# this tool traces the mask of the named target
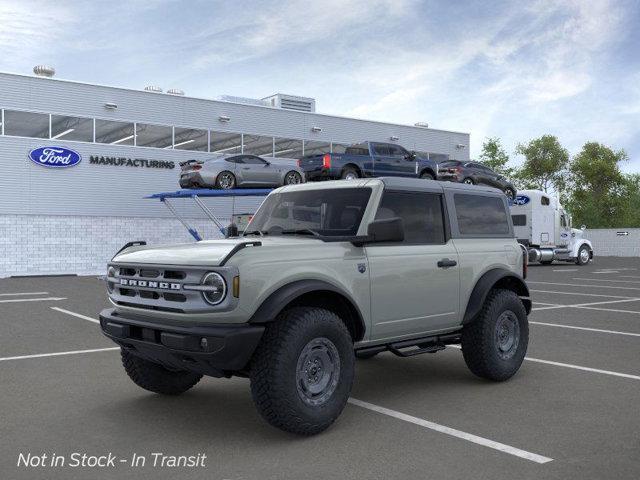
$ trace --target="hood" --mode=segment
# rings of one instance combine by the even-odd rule
[[[572,237],[577,238],[582,238],[585,230],[573,228],[571,229],[572,233]]]
[[[251,236],[230,239],[212,240],[172,245],[146,246],[131,247],[115,256],[113,261],[119,263],[133,263],[169,265],[218,266],[227,255],[237,246],[242,243],[259,241],[264,246],[281,246],[288,247],[302,243],[309,244],[318,242],[324,243],[320,240],[301,236],[284,236],[264,237]],[[261,248],[249,246],[248,248]]]

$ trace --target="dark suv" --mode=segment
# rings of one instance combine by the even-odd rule
[[[516,195],[516,189],[511,182],[502,175],[495,172],[488,167],[478,162],[470,161],[466,162],[455,160],[447,160],[439,163],[439,171],[438,180],[450,181],[468,184],[479,184],[486,185],[500,189],[511,199],[515,199]]]

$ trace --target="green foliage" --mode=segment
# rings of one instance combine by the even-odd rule
[[[560,194],[566,187],[568,180],[567,169],[569,162],[569,153],[559,142],[556,136],[550,135],[544,135],[539,138],[531,140],[526,144],[519,144],[516,149],[516,153],[525,156],[525,161],[521,168],[516,172],[516,180],[519,187],[540,189],[547,192],[551,189]]]
[[[514,175],[515,170],[507,165],[510,159],[502,145],[499,138],[495,137],[486,138],[482,148],[482,152],[479,157],[480,162],[494,171],[509,178]]]
[[[622,226],[631,219],[633,207],[629,202],[629,195],[638,190],[638,183],[626,178],[620,170],[619,163],[627,159],[627,155],[623,150],[615,151],[604,145],[594,142],[588,142],[583,147],[579,154],[574,157],[569,168],[571,181],[570,194],[567,206],[574,216],[574,224],[585,224],[592,228],[606,228]]]

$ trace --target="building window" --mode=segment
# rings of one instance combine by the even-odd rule
[[[237,154],[242,153],[242,135],[233,133],[210,131],[210,153],[229,154]]]
[[[282,138],[277,138],[277,136],[274,140],[275,146],[274,153],[274,157],[282,158],[286,158],[297,159],[303,157],[303,141],[299,140]]]
[[[304,141],[304,156],[313,155],[321,155],[325,153],[331,153],[331,145],[329,142],[313,141]]]
[[[273,156],[273,137],[243,134],[243,153],[271,157]]]
[[[336,143],[332,143],[331,146],[331,153],[344,154],[346,149],[349,145],[347,144]]]
[[[173,131],[172,127],[138,123],[136,126],[136,146],[163,148],[171,148],[173,140]]]
[[[125,145],[134,145],[134,123],[95,119],[95,141],[98,143]]]
[[[208,132],[205,130],[200,130],[176,127],[174,134],[174,149],[208,152]]]
[[[52,115],[51,118],[51,139],[57,139],[87,142],[93,142],[93,119],[68,116]]]
[[[49,139],[50,116],[47,114],[43,114],[8,110],[4,110],[4,131],[5,135]]]

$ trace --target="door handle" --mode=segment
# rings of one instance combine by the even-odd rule
[[[440,268],[446,268],[453,267],[457,265],[457,261],[446,258],[443,258],[445,259],[442,259],[437,262],[437,266]]]
[[[242,170],[250,170],[250,167],[242,167]]]

